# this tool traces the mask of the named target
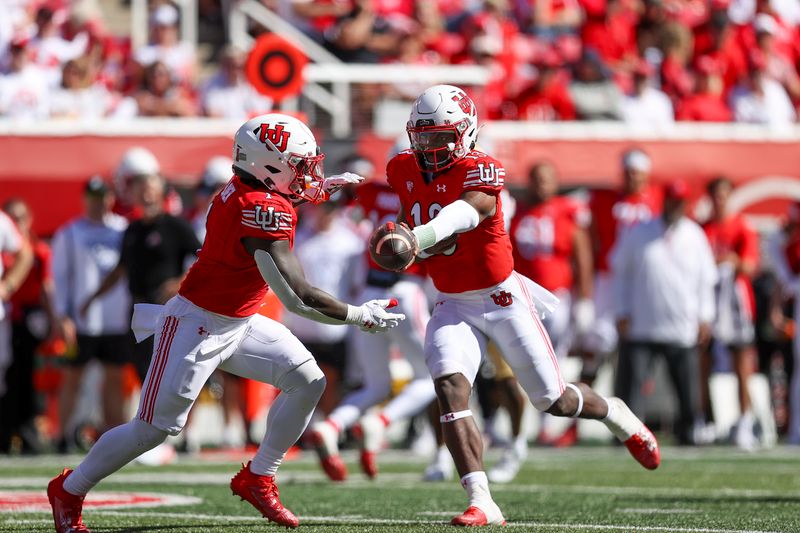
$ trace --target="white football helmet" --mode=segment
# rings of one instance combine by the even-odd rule
[[[160,175],[160,166],[157,159],[151,151],[143,147],[132,147],[125,152],[114,172],[113,176],[116,194],[124,198],[128,191],[129,183],[131,179],[141,176]]]
[[[436,85],[425,90],[413,104],[407,129],[412,151],[416,154],[418,166],[425,171],[438,172],[450,167],[474,148],[477,137],[477,111],[474,103],[461,88],[449,85]]]
[[[279,113],[270,113],[253,118],[243,124],[235,134],[233,149],[233,166],[265,184],[269,189],[286,196],[291,200],[307,200],[313,203],[318,203],[327,200],[328,196],[322,188],[324,178],[322,162],[324,158],[310,129],[297,118]]]

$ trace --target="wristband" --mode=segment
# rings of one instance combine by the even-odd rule
[[[355,306],[348,304],[347,309],[347,315],[345,319],[345,323],[352,324],[361,324],[363,317],[363,309],[359,306]]]

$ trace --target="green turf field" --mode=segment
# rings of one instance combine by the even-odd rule
[[[504,511],[512,529],[537,532],[598,531],[647,532],[800,532],[800,450],[788,447],[751,455],[728,448],[685,449],[663,448],[662,465],[655,473],[643,470],[619,447],[583,447],[569,450],[533,449],[525,468],[513,484],[492,486],[496,501]],[[353,462],[349,481],[333,485],[324,479],[309,454],[282,467],[281,500],[300,516],[302,532],[390,532],[453,531],[445,522],[465,507],[464,493],[457,482],[427,484],[419,481],[423,463],[400,451],[384,455],[381,475],[377,481],[365,481]],[[88,509],[83,516],[93,532],[203,532],[236,533],[277,530],[258,517],[254,508],[232,496],[226,484],[238,468],[233,458],[225,459],[183,459],[169,467],[130,466],[97,487],[99,497],[121,491],[182,495],[182,501],[161,507],[139,508]],[[46,457],[0,459],[0,532],[34,532],[53,531],[49,513],[11,510],[2,502],[23,496],[41,499],[47,481],[65,460],[71,467],[79,458]]]

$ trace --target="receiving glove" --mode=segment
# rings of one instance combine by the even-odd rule
[[[346,323],[357,325],[363,331],[372,333],[383,332],[395,327],[406,318],[404,314],[389,313],[385,309],[394,307],[398,304],[397,299],[372,300],[367,302],[359,306],[348,306],[348,311]]]
[[[362,182],[365,178],[359,175],[349,172],[343,172],[345,173],[325,177],[322,186],[323,190],[330,195],[332,195],[346,185],[351,184],[357,184]]]

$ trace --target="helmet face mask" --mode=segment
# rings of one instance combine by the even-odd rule
[[[245,172],[274,191],[285,196],[293,202],[304,200],[316,203],[324,202],[328,197],[323,188],[324,176],[322,162],[324,158],[310,129],[296,118],[278,113],[273,113],[253,118],[240,127],[234,138],[233,157],[233,166]]]
[[[474,103],[461,88],[448,85],[437,85],[426,90],[417,99],[413,105],[411,115],[406,130],[419,168],[424,171],[439,172],[448,168],[467,155],[474,147],[477,137],[477,113]]]

